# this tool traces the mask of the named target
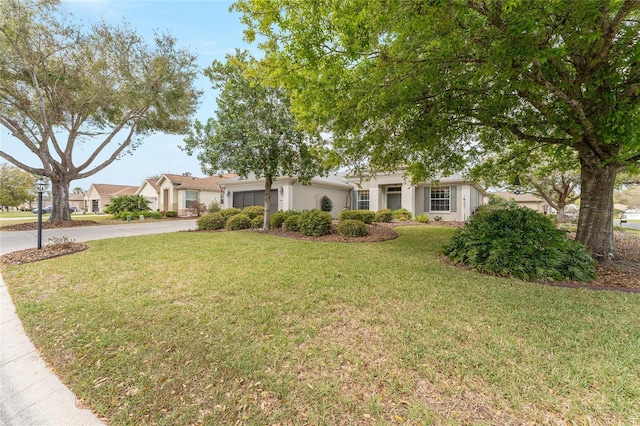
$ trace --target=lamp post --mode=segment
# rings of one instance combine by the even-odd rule
[[[46,188],[46,183],[41,176],[35,183],[35,188],[38,194],[37,209],[38,207],[38,218],[37,239],[37,248],[39,251],[42,247],[42,199],[43,193]]]

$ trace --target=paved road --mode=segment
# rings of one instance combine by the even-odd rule
[[[35,425],[39,426],[104,425],[90,410],[81,407],[75,396],[59,379],[45,363],[25,333],[10,296],[1,275],[0,278],[0,425],[13,426]],[[79,242],[91,240],[172,232],[196,229],[195,220],[137,223],[43,230],[43,245],[52,237],[66,237]],[[36,247],[37,231],[30,232],[0,232],[0,250],[2,254],[23,249]]]
[[[640,230],[640,222],[635,221],[633,222],[620,223],[617,219],[615,222],[614,220],[614,225],[619,225],[623,227],[624,228],[629,228],[633,229]]]
[[[92,240],[121,237],[173,232],[196,229],[195,219],[189,220],[177,220],[157,222],[134,222],[115,225],[102,225],[55,229],[44,229],[42,235],[42,245],[45,246],[50,243],[49,239],[66,237],[77,242],[83,242]],[[22,231],[0,232],[0,254],[37,247],[37,231],[33,231]]]

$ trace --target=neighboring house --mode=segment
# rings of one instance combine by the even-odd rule
[[[88,211],[96,213],[102,213],[114,197],[126,195],[132,195],[137,192],[138,187],[136,186],[114,185],[108,184],[92,184],[87,192],[84,194],[84,198]]]
[[[72,209],[75,208],[75,211],[80,212],[84,211],[85,209],[85,194],[70,193],[69,196],[69,204]]]
[[[163,174],[157,182],[158,190],[158,208],[162,211],[176,211],[179,216],[190,215],[190,210],[197,201],[208,206],[212,201],[217,200],[222,206],[224,203],[224,186],[229,178],[235,178],[236,174],[226,174],[219,176],[215,176],[200,178],[195,177],[169,174]]]
[[[628,209],[622,214],[624,215],[624,219],[631,220],[640,220],[640,209]]]
[[[401,170],[390,174],[378,174],[362,181],[356,176],[338,175],[312,179],[311,185],[303,185],[294,177],[280,177],[273,181],[270,211],[289,210],[305,210],[320,208],[321,198],[326,195],[333,203],[332,215],[336,217],[343,209],[366,210],[377,211],[383,209],[396,210],[402,208],[409,210],[414,216],[425,213],[432,218],[439,216],[442,220],[453,221],[465,221],[483,202],[484,192],[482,188],[458,175],[451,176],[440,180],[437,186],[427,182],[411,184]],[[234,207],[241,208],[251,205],[264,205],[264,178],[243,180],[236,178],[225,182],[227,198],[223,207]]]
[[[515,194],[508,192],[497,192],[491,194],[499,196],[508,200],[515,200],[518,205],[522,207],[526,207],[538,212],[546,214],[552,213],[554,210],[550,207],[546,201],[538,197],[534,196],[530,194]]]
[[[149,202],[149,208],[153,211],[159,211],[160,209],[159,198],[160,192],[158,184],[158,180],[152,179],[145,179],[139,187],[135,193],[136,194],[144,196]]]

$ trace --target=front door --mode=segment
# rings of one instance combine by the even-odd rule
[[[387,196],[387,208],[393,211],[397,210],[401,208],[401,194],[399,193],[388,193]]]

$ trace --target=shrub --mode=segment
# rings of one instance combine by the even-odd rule
[[[226,230],[236,230],[249,229],[251,226],[251,220],[247,214],[239,213],[232,216],[227,220],[226,225]]]
[[[416,218],[417,221],[423,223],[428,223],[430,220],[429,216],[426,214],[420,214],[422,215],[417,215]]]
[[[214,230],[221,229],[225,227],[225,219],[218,211],[213,213],[207,213],[201,216],[196,220],[197,228],[199,230]]]
[[[332,217],[329,213],[316,209],[312,210],[306,211],[300,215],[299,222],[299,229],[302,234],[306,236],[320,236],[328,234],[331,232]]]
[[[393,218],[393,212],[389,209],[380,209],[382,210],[378,210],[375,214],[375,221],[378,222],[385,222],[387,223],[392,222]]]
[[[256,216],[252,219],[251,220],[251,228],[262,228],[264,223],[264,216]]]
[[[445,248],[445,253],[452,261],[466,264],[478,270],[504,276],[508,275],[523,279],[591,281],[595,276],[594,262],[581,244],[566,238],[566,232],[557,228],[551,219],[542,214],[526,208],[516,207],[499,209],[482,209],[468,221],[465,227],[457,230]]]
[[[400,208],[402,209],[395,210],[393,213],[395,219],[399,221],[407,221],[411,220],[412,216],[411,212],[404,208]]]
[[[178,213],[175,211],[166,211],[165,216],[168,218],[173,218],[178,217]]]
[[[358,220],[364,222],[364,215],[361,213],[365,210],[344,210],[339,213],[338,218],[340,221],[345,220]]]
[[[235,215],[240,214],[242,211],[240,209],[231,207],[231,208],[224,209],[220,211],[220,214],[227,220],[231,217]]]
[[[264,214],[264,206],[261,206],[255,205],[253,206],[249,206],[245,207],[242,211],[243,213],[248,215],[251,219],[253,219],[258,216],[263,216]]]
[[[296,215],[289,215],[285,220],[283,226],[285,230],[290,231],[294,231],[296,232],[300,230],[299,223],[300,215],[298,214]]]
[[[363,221],[365,224],[369,224],[373,223],[376,217],[376,213],[372,211],[368,210],[362,210],[363,220]]]
[[[134,194],[130,195],[117,196],[111,199],[109,205],[105,208],[105,212],[115,215],[124,211],[150,211],[149,204],[150,202],[147,198],[140,194]]]
[[[286,212],[281,211],[273,213],[270,217],[270,227],[276,229],[278,229],[282,227],[285,221],[290,215],[287,214],[287,212]]]
[[[196,201],[192,206],[191,208],[186,209],[187,213],[191,216],[200,216],[203,214],[208,211],[208,209],[206,205],[198,201]]]
[[[359,220],[350,219],[347,219],[339,221],[337,228],[338,233],[343,236],[350,237],[359,237],[367,235],[367,229],[365,223]]]
[[[325,195],[321,198],[321,211],[327,212],[331,212],[333,208],[333,203],[329,197]]]
[[[220,212],[220,211],[222,208],[218,200],[214,200],[209,204],[208,208],[208,212],[212,213],[216,212]]]

